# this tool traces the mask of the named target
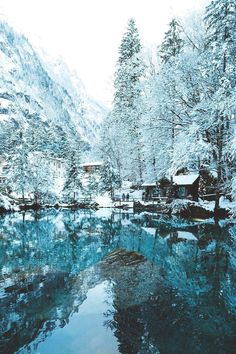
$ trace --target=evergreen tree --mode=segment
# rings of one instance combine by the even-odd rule
[[[170,128],[172,150],[172,154],[174,150],[175,131],[175,127],[179,124],[179,118],[177,105],[177,101],[178,89],[177,90],[178,82],[176,79],[178,72],[179,60],[178,56],[182,51],[184,43],[180,36],[181,32],[180,27],[177,21],[174,18],[169,25],[169,29],[166,33],[160,51],[160,56],[162,60],[163,64],[162,71],[162,77],[164,74],[164,82],[166,89],[168,104],[167,102],[169,112],[168,117]]]
[[[47,155],[36,152],[32,152],[29,156],[29,172],[30,172],[28,177],[29,191],[33,194],[34,198],[34,203],[37,205],[46,202],[55,201],[55,196],[53,192],[53,187],[55,187],[55,180],[53,176],[53,172],[50,168],[47,162]]]
[[[121,146],[117,143],[119,139],[118,138],[117,134],[121,133],[118,129],[117,132],[114,128],[115,124],[114,123],[113,118],[110,113],[105,119],[103,123],[103,127],[102,127],[99,145],[100,154],[102,158],[103,161],[105,161],[116,170],[120,178],[121,178],[122,174],[122,167],[121,163],[122,159],[121,157],[122,153],[122,146]]]
[[[184,45],[184,41],[181,37],[181,29],[176,19],[172,19],[172,20],[169,24],[169,28],[165,35],[163,42],[160,49],[160,56],[162,60],[163,63],[166,63],[171,59],[175,57],[179,54],[180,54],[182,50]]]
[[[109,192],[111,197],[113,197],[115,188],[120,188],[121,184],[121,183],[118,172],[108,163],[106,161],[102,167],[100,175],[100,182],[99,180],[100,190],[102,192]]]
[[[96,196],[98,195],[99,189],[100,176],[99,176],[95,173],[91,172],[87,177],[86,182],[84,186],[84,190],[85,196],[89,198],[90,201]]]
[[[25,137],[23,131],[19,131],[21,132],[17,132],[16,138],[17,140],[17,144],[12,154],[8,156],[7,177],[8,175],[8,185],[10,189],[19,194],[20,192],[23,203],[25,202],[25,195],[29,190],[30,167],[29,158],[29,147],[28,142]]]
[[[206,10],[205,22],[207,30],[206,34],[205,71],[207,80],[206,91],[207,94],[205,104],[207,108],[207,115],[208,127],[206,130],[206,137],[211,145],[213,154],[211,159],[216,163],[217,174],[218,194],[220,194],[231,181],[233,168],[236,168],[232,164],[232,159],[229,147],[233,132],[235,105],[234,95],[236,79],[235,65],[236,55],[236,36],[235,32],[236,26],[236,3],[232,0],[213,0]],[[216,210],[219,206],[219,197],[216,204]]]
[[[191,70],[188,66],[186,71],[182,66],[181,55],[183,51],[184,42],[181,38],[181,33],[180,26],[174,18],[169,25],[169,29],[166,33],[160,49],[159,55],[161,59],[161,64],[156,75],[152,76],[146,84],[146,113],[143,120],[143,129],[142,133],[144,142],[144,150],[145,160],[147,165],[146,170],[146,175],[148,179],[155,180],[163,177],[170,172],[174,153],[177,130],[181,126],[182,128],[187,116],[184,104],[188,104],[185,91],[186,87],[185,77],[191,77]]]
[[[117,70],[115,76],[115,80],[114,84],[115,88],[114,105],[120,112],[125,114],[128,107],[135,109],[136,107],[136,101],[140,96],[140,87],[139,83],[141,78],[143,74],[143,65],[142,60],[140,55],[141,47],[138,30],[133,19],[128,20],[128,26],[127,31],[124,35],[119,49],[119,56],[117,64]],[[124,112],[121,110],[124,109]]]
[[[209,55],[215,59],[213,63],[214,76],[219,79],[222,75],[227,73],[229,75],[233,69],[232,65],[235,63],[236,53],[236,45],[235,47],[236,37],[235,31],[236,25],[236,4],[234,0],[213,0],[210,4],[206,9],[205,21],[207,30],[206,37],[206,48],[210,50]],[[234,81],[234,77],[230,78]]]
[[[141,56],[141,46],[138,32],[134,20],[129,19],[127,31],[124,35],[119,50],[119,56],[117,64],[117,68],[114,81],[115,91],[113,107],[110,119],[110,126],[116,133],[115,142],[120,148],[120,162],[122,177],[130,177],[141,182],[143,171],[143,162],[141,144],[140,121],[142,112],[141,97],[141,81],[144,71],[144,65]]]
[[[78,150],[72,150],[67,157],[67,169],[66,178],[64,186],[64,195],[68,201],[75,203],[78,201],[79,194],[82,189],[82,170],[80,164],[80,159]]]

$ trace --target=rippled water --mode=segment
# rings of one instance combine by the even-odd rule
[[[148,214],[138,215],[101,211],[95,212],[48,211],[37,214],[13,214],[0,218],[0,354],[18,353],[49,354],[111,354],[115,353],[130,354],[198,354],[236,353],[236,225],[233,221],[220,223],[183,220]]]

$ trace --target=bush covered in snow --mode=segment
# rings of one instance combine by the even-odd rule
[[[4,195],[0,193],[0,213],[1,213],[9,211],[17,211],[18,209],[18,208],[13,201],[14,200],[12,200],[6,196],[4,196]]]

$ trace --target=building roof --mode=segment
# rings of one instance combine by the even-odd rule
[[[49,160],[61,162],[65,162],[66,161],[62,158],[50,156],[44,153],[45,152],[38,151],[34,151],[29,154],[32,157],[40,157],[44,159]]]
[[[89,162],[81,164],[79,165],[82,167],[98,166],[101,166],[105,163],[101,161],[96,161],[94,162]]]
[[[173,183],[174,183],[180,186],[183,185],[191,185],[198,179],[199,175],[200,174],[189,174],[185,175],[173,176]]]
[[[155,187],[158,185],[154,182],[146,182],[141,185],[143,187]]]

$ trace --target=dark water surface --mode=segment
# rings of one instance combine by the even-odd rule
[[[48,211],[37,214],[13,214],[0,218],[0,354],[22,353],[47,354],[112,354],[116,353],[129,354],[213,354],[236,353],[236,223],[227,221],[219,223],[183,220],[148,214],[137,215],[101,210],[97,212]]]

